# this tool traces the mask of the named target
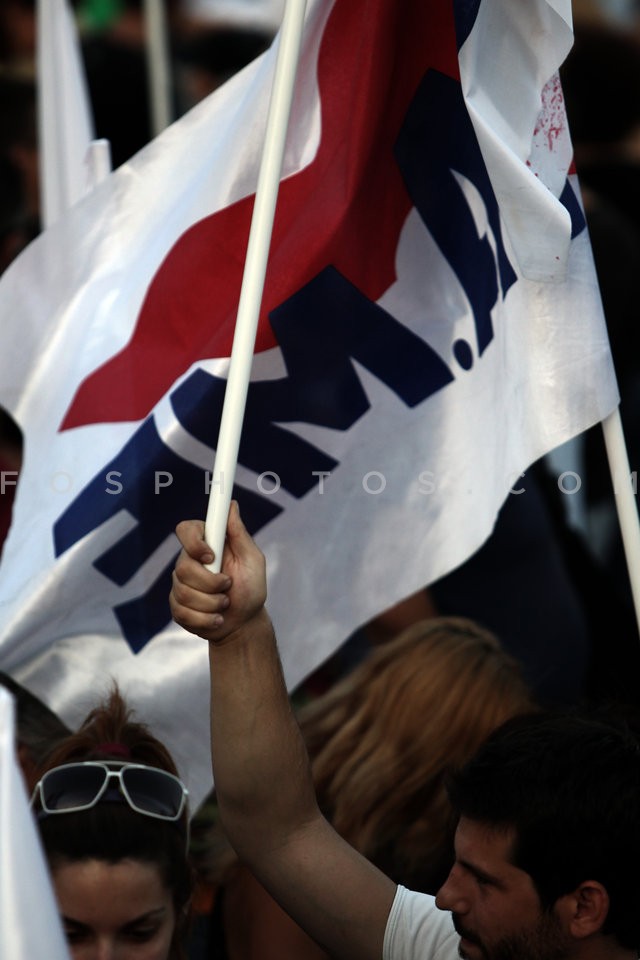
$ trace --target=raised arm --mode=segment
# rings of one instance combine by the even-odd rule
[[[241,522],[236,504],[232,504],[221,574],[214,574],[204,567],[214,559],[203,538],[204,525],[196,521],[180,524],[177,531],[184,548],[175,567],[170,603],[175,621],[210,642],[212,759],[217,796],[225,829],[237,852],[276,899],[306,931],[334,956],[360,960],[380,960],[386,923],[396,886],[337,835],[318,810],[304,743],[290,707],[271,623],[264,607],[266,587],[264,558]]]

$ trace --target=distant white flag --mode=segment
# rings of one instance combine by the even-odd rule
[[[185,9],[192,16],[212,23],[235,27],[241,29],[263,29],[276,31],[281,24],[286,0],[185,0]]]
[[[515,478],[541,455],[610,414],[618,397],[586,225],[576,186],[557,68],[571,45],[570,0],[403,0],[309,0],[234,490],[244,521],[268,557],[270,603],[290,687],[331,654],[357,626],[463,563],[486,540]],[[0,570],[0,663],[73,726],[115,675],[128,698],[171,748],[196,798],[209,786],[207,645],[172,624],[167,600],[176,552],[175,523],[189,516],[205,516],[274,64],[274,46],[126,163],[24,252],[0,280],[0,397],[25,432],[25,459]]]
[[[30,809],[22,775],[16,759],[13,699],[6,689],[0,687],[0,959],[10,960],[70,960],[66,941],[35,823]]]
[[[47,227],[53,223],[92,187],[92,175],[88,165],[88,148],[94,136],[89,99],[75,22],[67,0],[37,0],[37,65],[41,206],[42,224]]]

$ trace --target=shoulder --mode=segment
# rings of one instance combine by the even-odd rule
[[[458,957],[458,947],[459,939],[452,924],[451,915],[438,909],[432,896],[411,891],[399,885],[388,920],[384,939],[383,960],[453,960]]]

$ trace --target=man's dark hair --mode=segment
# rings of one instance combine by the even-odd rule
[[[554,712],[528,715],[510,720],[487,739],[474,758],[451,778],[448,795],[460,816],[500,829],[515,831],[511,862],[531,876],[544,908],[549,909],[559,897],[577,888],[583,881],[599,881],[606,889],[610,899],[609,913],[602,933],[614,935],[622,947],[636,950],[640,945],[640,880],[638,870],[640,859],[640,743],[631,726],[621,717],[604,717]]]

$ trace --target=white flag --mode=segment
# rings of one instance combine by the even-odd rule
[[[16,759],[13,699],[5,689],[0,688],[0,957],[7,960],[70,960],[66,942],[34,819],[30,810],[22,775]]]
[[[296,685],[361,623],[458,566],[486,540],[515,477],[546,452],[605,417],[617,404],[617,392],[585,223],[570,167],[571,151],[556,70],[571,44],[569,0],[532,0],[515,11],[510,0],[366,1],[342,0],[312,0],[309,5],[235,485],[243,519],[268,557],[270,609],[277,627],[288,684]],[[156,139],[32,245],[0,280],[1,329],[7,341],[0,355],[0,396],[26,432],[25,460],[0,573],[0,663],[73,724],[114,676],[147,722],[169,743],[196,798],[209,786],[207,646],[170,622],[167,598],[178,544],[172,531],[179,519],[205,515],[274,61],[273,48]]]
[[[94,135],[87,87],[74,18],[66,0],[37,0],[37,67],[39,142],[42,222],[46,227],[57,220],[64,211],[84,195],[92,185],[92,175],[88,165],[88,150]]]
[[[241,28],[277,30],[282,22],[285,0],[185,0],[185,9],[190,16],[208,22]]]

